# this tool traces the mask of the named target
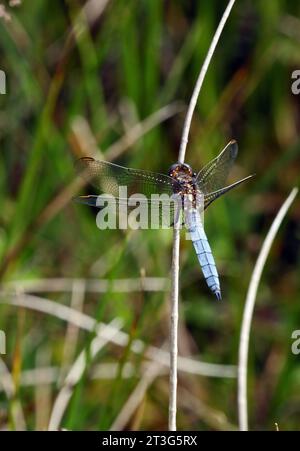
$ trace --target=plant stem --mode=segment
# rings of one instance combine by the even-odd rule
[[[188,141],[188,137],[190,129],[192,118],[197,101],[210,63],[221,34],[234,4],[236,0],[230,0],[226,8],[220,21],[216,31],[201,69],[197,80],[194,89],[189,106],[185,120],[183,130],[179,152],[179,156],[178,161],[183,163],[185,158],[186,148]]]
[[[241,328],[239,346],[238,377],[238,409],[239,427],[241,431],[248,431],[248,426],[247,392],[247,368],[250,330],[253,313],[258,287],[265,264],[272,244],[282,222],[288,210],[295,198],[298,192],[298,188],[294,188],[278,212],[265,239],[253,271],[247,293]]]
[[[169,413],[169,430],[175,431],[177,429],[176,424],[177,398],[177,370],[178,348],[178,313],[179,281],[179,264],[180,242],[180,228],[174,225],[173,241],[172,271],[171,278],[171,313],[170,336],[170,376],[169,380],[170,386]],[[221,34],[231,10],[236,0],[230,0],[224,12],[216,31],[201,69],[191,98],[184,124],[179,152],[178,161],[182,163],[184,162],[189,132],[194,111],[201,88],[210,63]]]
[[[180,237],[180,228],[176,226],[178,223],[174,225],[173,238],[172,272],[172,281],[171,304],[171,308],[170,347],[170,373],[169,377],[170,387],[169,414],[169,431],[176,431],[176,421],[177,399],[177,370],[178,348],[178,308],[179,286],[179,259]]]

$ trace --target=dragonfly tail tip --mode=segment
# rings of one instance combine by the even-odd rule
[[[221,292],[218,290],[216,290],[215,293],[215,295],[218,301],[221,301],[222,299]]]

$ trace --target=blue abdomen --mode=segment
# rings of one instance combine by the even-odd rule
[[[206,280],[208,286],[216,296],[219,301],[221,299],[221,295],[219,279],[217,270],[213,255],[207,238],[204,229],[199,212],[195,209],[185,213],[185,220],[187,229],[189,233],[199,261],[204,276]]]

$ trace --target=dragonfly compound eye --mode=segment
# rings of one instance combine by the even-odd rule
[[[193,175],[193,171],[191,167],[187,164],[183,163],[174,163],[170,168],[168,172],[168,175],[172,177],[176,177],[178,174],[183,173],[191,176]]]
[[[173,177],[177,175],[179,170],[180,164],[178,163],[176,163],[172,165],[171,166],[168,171],[168,175],[171,177]]]

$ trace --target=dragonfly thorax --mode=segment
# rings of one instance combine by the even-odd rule
[[[181,196],[190,196],[193,198],[195,198],[197,191],[197,187],[195,181],[196,174],[193,171],[191,167],[187,164],[180,163],[176,163],[171,166],[169,170],[168,175],[173,178],[176,182],[173,188],[175,193]]]

